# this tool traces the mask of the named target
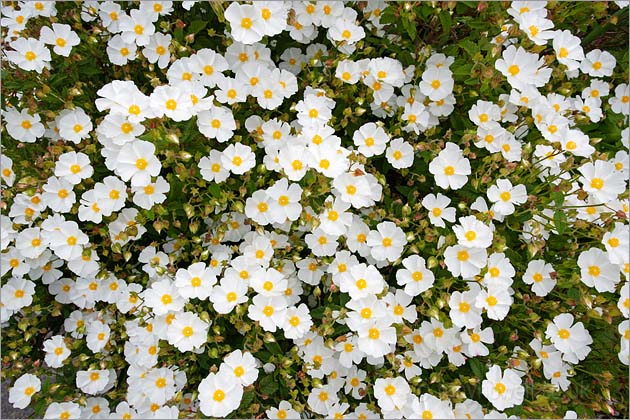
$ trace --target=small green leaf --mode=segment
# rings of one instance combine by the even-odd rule
[[[562,235],[566,229],[567,225],[567,217],[565,213],[561,210],[559,210],[554,213],[554,222],[555,228],[559,235]]]
[[[262,394],[271,395],[275,393],[278,389],[278,385],[274,379],[273,375],[266,375],[259,381],[258,386],[259,392]]]

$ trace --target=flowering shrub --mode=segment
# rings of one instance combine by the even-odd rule
[[[302,2],[7,2],[2,8],[4,30],[1,269],[2,377],[10,383],[9,402],[46,418],[190,418],[207,417],[452,418],[629,415],[627,367],[630,363],[628,187],[628,2],[460,2],[388,3],[377,1],[346,3],[334,1]]]

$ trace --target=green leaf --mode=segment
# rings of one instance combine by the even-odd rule
[[[554,222],[555,228],[559,235],[562,235],[566,229],[567,225],[567,217],[565,213],[561,210],[559,210],[554,213]]]
[[[479,52],[479,46],[469,39],[465,39],[459,43],[460,47],[470,55],[471,57],[475,55]]]
[[[556,206],[562,206],[564,202],[565,196],[560,192],[552,192],[551,195],[551,197],[554,202]]]
[[[481,378],[485,377],[486,369],[483,363],[476,358],[472,358],[470,359],[469,360],[471,369],[477,378]]]
[[[277,342],[268,342],[270,343],[265,342],[264,345],[272,354],[279,354],[277,355],[283,354],[283,352],[281,348]]]
[[[207,26],[208,22],[206,21],[198,20],[194,20],[189,26],[189,33],[197,33],[204,29]]]
[[[258,383],[258,389],[261,394],[271,395],[275,393],[278,389],[278,385],[274,379],[273,375],[265,375]]]
[[[254,391],[247,391],[243,393],[243,395],[240,406],[241,409],[246,409],[252,402],[255,396],[255,395]]]
[[[440,23],[441,23],[443,29],[443,33],[447,34],[448,33],[450,32],[451,24],[451,17],[448,11],[443,11],[443,12],[439,14]]]
[[[221,188],[218,184],[214,183],[210,183],[207,187],[211,195],[216,198],[221,198],[222,196],[222,192]]]

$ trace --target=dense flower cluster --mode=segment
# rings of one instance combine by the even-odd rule
[[[500,28],[491,27],[493,71],[501,84],[493,98],[481,96],[467,109],[459,108],[453,54],[415,50],[411,65],[384,50],[372,55],[364,53],[375,37],[396,41],[380,18],[393,6],[381,0],[349,4],[336,1],[262,1],[224,4],[225,46],[192,48],[166,22],[176,10],[202,7],[194,2],[145,1],[128,8],[116,2],[83,2],[70,25],[53,2],[21,2],[2,8],[10,72],[54,74],[56,58],[86,53],[80,24],[88,24],[110,67],[144,65],[153,76],[125,74],[97,85],[91,102],[67,102],[55,112],[26,101],[3,101],[4,128],[14,145],[2,153],[3,196],[0,318],[5,329],[17,324],[31,304],[59,306],[65,320],[39,344],[46,367],[72,373],[72,398],[48,400],[44,418],[165,418],[265,414],[270,418],[295,418],[305,414],[330,418],[507,418],[503,411],[524,404],[525,384],[533,383],[529,363],[536,362],[553,390],[568,390],[577,366],[588,357],[595,339],[578,314],[556,306],[548,319],[531,319],[529,350],[515,345],[497,334],[518,303],[558,299],[557,290],[583,283],[591,300],[603,294],[612,300],[620,336],[617,351],[621,364],[630,365],[628,183],[630,129],[607,141],[616,154],[600,151],[590,126],[614,115],[625,127],[630,113],[630,87],[609,77],[626,71],[609,51],[585,48],[571,31],[556,29],[544,2],[512,1]],[[440,395],[418,385],[443,366],[456,370],[469,365],[478,376],[480,394]],[[598,229],[596,241],[580,246],[574,262],[545,255],[545,242],[587,225]],[[51,143],[57,152],[40,179],[27,187],[15,150]],[[12,383],[10,402],[24,409],[44,387],[39,377],[27,372]],[[291,380],[303,395],[265,403],[280,381]],[[457,119],[471,129],[428,143],[437,130]],[[576,80],[587,87],[573,95],[548,89],[554,82]],[[195,185],[193,195],[209,197],[199,205],[177,202],[187,181]],[[368,110],[339,99],[345,88],[368,99]],[[414,179],[431,182],[430,193],[413,196]],[[303,83],[308,67],[327,79],[325,83]],[[264,395],[258,413],[247,412],[254,395]],[[295,364],[297,378],[282,378],[278,371]],[[474,162],[483,155],[495,166],[487,168]],[[514,230],[514,220],[523,224],[508,241],[505,230]],[[418,200],[413,215],[403,200]],[[412,190],[396,192],[392,179]],[[173,169],[176,152],[186,163]],[[551,201],[541,202],[539,197],[554,191]],[[391,209],[405,205],[400,217]]]

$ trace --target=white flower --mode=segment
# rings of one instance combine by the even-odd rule
[[[138,9],[134,9],[129,12],[129,15],[124,15],[120,16],[119,28],[122,33],[121,35],[123,40],[128,43],[134,43],[138,46],[146,46],[150,41],[151,37],[155,32],[155,27],[153,23],[153,18],[150,14]]]
[[[41,118],[38,114],[30,115],[28,109],[24,109],[19,112],[13,108],[8,111],[3,112],[4,121],[8,134],[16,140],[31,143],[35,142],[36,140],[44,135],[45,129],[44,125],[40,122]]]
[[[184,352],[193,350],[199,348],[206,343],[208,334],[209,324],[201,320],[195,313],[189,312],[181,312],[176,314],[175,318],[171,322],[167,329],[167,336],[168,342],[176,347],[179,351]]]
[[[379,320],[372,320],[374,321],[362,323],[358,329],[358,340],[357,342],[359,349],[367,355],[376,358],[381,357],[391,352],[396,342],[396,329],[387,323]]]
[[[44,351],[46,351],[45,360],[47,365],[53,368],[59,368],[63,366],[63,361],[67,359],[70,356],[71,352],[67,347],[61,335],[56,335],[43,342]]]
[[[221,162],[226,169],[237,175],[241,175],[253,168],[256,163],[255,156],[250,147],[239,143],[238,143],[228,145],[222,153]]]
[[[213,181],[217,183],[223,183],[229,176],[230,172],[222,165],[221,161],[222,153],[217,150],[210,150],[209,155],[201,158],[198,165],[202,177],[207,181]]]
[[[258,377],[258,370],[256,360],[250,352],[243,352],[240,350],[235,350],[225,357],[220,367],[220,373],[225,372],[229,375],[233,375],[240,383],[244,387],[248,386],[255,382]]]
[[[110,377],[110,370],[79,370],[76,374],[76,386],[83,392],[87,394],[94,395],[104,391],[108,384]]]
[[[125,144],[121,150],[117,164],[116,173],[125,181],[131,181],[132,186],[145,185],[151,183],[151,177],[159,175],[161,168],[161,163],[155,155],[155,145],[149,142],[140,140]]]
[[[589,354],[591,350],[589,346],[593,341],[588,331],[581,322],[574,323],[574,319],[573,315],[567,313],[563,313],[558,315],[548,324],[545,332],[546,336],[563,355],[564,360],[571,363],[577,363],[585,358]]]
[[[367,243],[370,248],[372,257],[379,261],[383,261],[387,260],[392,262],[399,258],[402,253],[404,247],[407,243],[406,236],[402,229],[397,226],[392,222],[382,222],[377,225],[377,230],[370,231],[367,237]]]
[[[361,263],[351,267],[348,274],[341,279],[340,286],[340,290],[345,293],[348,293],[352,299],[360,299],[372,295],[377,295],[382,291],[385,285],[384,279],[376,267]]]
[[[233,136],[233,132],[236,128],[236,124],[232,113],[230,109],[222,106],[213,106],[208,110],[199,112],[197,116],[197,124],[200,132],[209,138],[215,138],[220,142],[226,142]]]
[[[175,284],[181,296],[187,299],[194,298],[205,300],[209,296],[213,286],[217,281],[216,277],[212,269],[208,268],[205,263],[199,262],[191,265],[186,269],[181,268],[177,270]]]
[[[398,285],[405,286],[404,290],[407,295],[416,296],[432,287],[434,280],[434,276],[432,272],[426,268],[424,258],[417,255],[411,255],[403,260],[402,263],[405,268],[403,269],[399,269],[396,273],[396,277]]]
[[[577,69],[580,67],[580,63],[584,58],[584,54],[580,38],[575,36],[568,30],[561,31],[555,31],[553,39],[553,47],[556,54],[556,59],[562,64],[566,65],[569,72]]]
[[[91,177],[93,173],[93,169],[91,165],[88,156],[80,152],[68,152],[59,156],[54,172],[55,176],[65,179],[71,183],[76,185],[83,179]]]
[[[311,316],[308,307],[303,303],[296,307],[291,307],[287,310],[284,323],[282,327],[285,337],[289,339],[300,339],[308,332],[313,324]]]
[[[14,408],[23,409],[27,407],[30,404],[32,396],[41,389],[41,381],[37,376],[27,373],[20,376],[9,390],[8,402],[12,404]]]
[[[422,204],[428,211],[429,219],[432,224],[439,227],[445,227],[444,219],[450,222],[455,222],[456,210],[452,207],[447,207],[451,200],[446,196],[440,193],[436,194],[438,195],[429,194],[422,199]]]
[[[221,369],[218,373],[209,373],[207,377],[203,379],[199,385],[199,389],[200,410],[204,415],[214,417],[224,417],[239,407],[243,393],[243,389],[239,379],[238,379],[231,373]]]
[[[491,283],[487,290],[481,290],[476,297],[475,304],[476,307],[486,309],[486,313],[488,318],[496,320],[503,320],[507,315],[513,302],[513,300],[507,288],[499,283]]]
[[[259,321],[261,327],[266,331],[275,332],[277,328],[283,325],[286,317],[287,303],[284,296],[268,296],[256,295],[252,300],[253,304],[248,307],[248,314],[249,318],[255,321]]]
[[[144,304],[152,308],[155,315],[164,315],[171,311],[178,311],[182,310],[186,301],[179,293],[174,283],[167,279],[153,283],[149,289],[147,289],[143,292]]]
[[[488,199],[493,203],[493,210],[502,215],[506,216],[514,213],[515,209],[515,204],[518,205],[525,203],[527,199],[527,193],[525,185],[519,184],[514,187],[508,179],[497,179],[496,184],[490,187],[487,192]]]
[[[614,292],[617,284],[620,282],[619,266],[610,262],[607,253],[597,248],[591,248],[580,253],[577,263],[581,271],[581,281],[589,287],[594,287],[599,292]]]
[[[376,398],[380,408],[385,411],[390,411],[396,409],[402,409],[407,400],[407,398],[411,392],[409,385],[405,379],[401,377],[394,378],[377,378],[374,385],[374,395]]]
[[[611,76],[616,65],[616,60],[614,56],[606,51],[603,51],[599,49],[595,49],[587,53],[580,66],[581,71],[588,74],[593,77],[606,77]]]
[[[453,226],[453,231],[456,235],[459,244],[466,247],[473,248],[487,248],[492,244],[493,234],[492,229],[479,220],[474,216],[467,216],[459,219],[459,225]]]
[[[397,138],[391,141],[386,151],[386,156],[388,161],[394,168],[399,169],[408,168],[413,165],[414,157],[414,149],[412,145],[406,142],[401,138]]]
[[[8,60],[22,69],[27,71],[34,70],[40,74],[44,68],[50,68],[51,55],[50,52],[43,42],[33,38],[20,38],[10,43],[11,51],[5,51]]]
[[[475,306],[475,301],[477,294],[477,290],[471,290],[463,292],[454,291],[448,302],[450,309],[449,315],[452,320],[454,325],[470,329],[480,326],[482,322],[481,314],[481,310]]]
[[[454,84],[452,74],[449,69],[443,67],[439,68],[435,66],[430,66],[422,73],[422,80],[419,85],[420,90],[424,95],[428,96],[431,101],[437,101],[442,100],[452,93]]]
[[[53,51],[57,54],[68,58],[73,46],[80,44],[80,38],[76,33],[72,31],[70,25],[53,23],[51,28],[43,25],[40,31],[40,41],[43,41],[45,44],[54,45]]]
[[[524,398],[525,390],[522,384],[521,378],[517,375],[513,369],[507,369],[502,372],[499,366],[493,365],[486,374],[486,378],[482,383],[482,394],[499,410],[503,410],[521,404]]]
[[[460,245],[448,246],[444,252],[445,262],[450,272],[455,276],[460,276],[465,279],[469,279],[479,274],[481,268],[485,266],[487,261],[487,253],[485,248],[470,248]]]
[[[79,404],[72,402],[65,402],[61,403],[53,402],[48,407],[44,415],[44,419],[77,419],[81,418],[81,407]]]
[[[264,27],[262,13],[257,10],[253,5],[242,5],[238,3],[231,3],[223,14],[230,24],[231,34],[235,40],[244,44],[252,44],[261,40],[264,33]]]
[[[146,209],[151,209],[156,204],[163,203],[166,199],[166,195],[170,190],[170,185],[162,176],[158,176],[154,182],[151,182],[145,185],[132,186],[133,202],[140,207]]]
[[[471,169],[469,160],[464,157],[460,148],[454,143],[448,142],[443,150],[429,163],[429,172],[434,175],[435,181],[437,185],[444,189],[449,188],[458,189],[464,186],[468,180],[467,176],[471,174]]]

